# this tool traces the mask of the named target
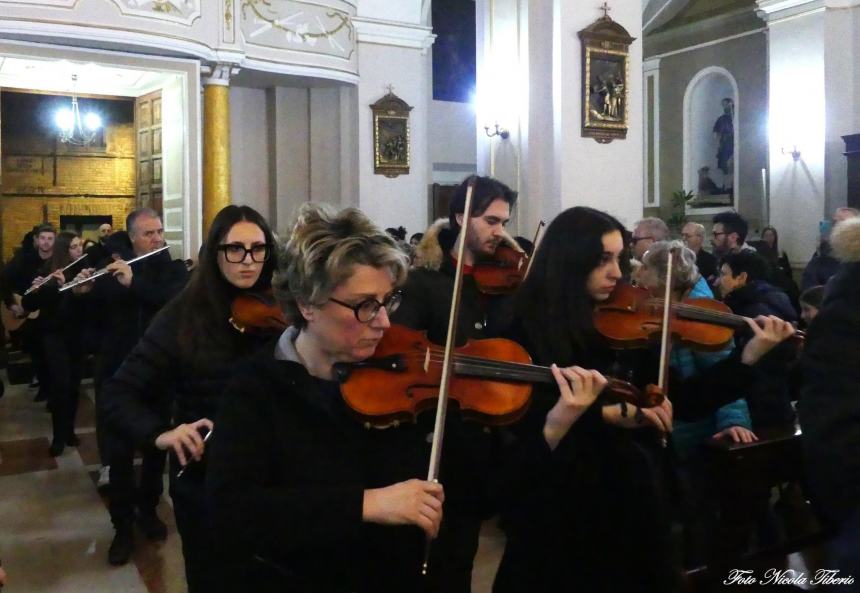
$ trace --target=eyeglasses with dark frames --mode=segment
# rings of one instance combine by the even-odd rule
[[[630,241],[632,245],[636,245],[639,241],[648,239],[652,239],[655,237],[651,236],[646,236],[638,237],[632,236]]]
[[[401,290],[396,290],[384,298],[381,303],[374,298],[368,298],[354,305],[339,300],[334,298],[329,298],[330,301],[352,310],[355,316],[356,320],[362,323],[368,323],[374,319],[378,314],[381,308],[385,307],[388,314],[394,313],[402,302],[403,294]]]
[[[269,258],[269,246],[266,244],[256,244],[248,248],[239,243],[229,243],[220,245],[216,248],[223,252],[227,262],[232,263],[241,263],[245,261],[246,257],[250,254],[252,261],[256,263],[263,263]]]
[[[726,232],[712,232],[712,236],[715,238],[719,236],[729,234]]]

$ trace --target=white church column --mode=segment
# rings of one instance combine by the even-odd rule
[[[798,266],[805,265],[819,242],[818,220],[830,218],[834,209],[846,203],[846,166],[842,136],[860,131],[860,115],[857,108],[857,99],[860,82],[857,53],[860,49],[860,0],[758,0],[760,14],[768,21],[770,85],[769,89],[770,181],[771,222],[780,232],[781,246]]]
[[[434,38],[430,26],[424,26],[420,0],[400,0],[396,3],[380,0],[370,0],[360,3],[357,16],[354,20],[358,38],[360,80],[357,90],[357,103],[358,199],[353,205],[357,206],[382,227],[404,226],[409,233],[421,232],[427,227],[429,186],[431,177],[428,150],[428,117],[431,94],[430,84],[432,73],[429,50]],[[395,94],[412,107],[410,115],[410,173],[392,178],[374,173],[372,114],[370,106],[386,94],[390,85]]]

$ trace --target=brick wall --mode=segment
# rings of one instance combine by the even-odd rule
[[[54,145],[39,141],[35,138],[4,138],[2,165],[2,196],[0,200],[2,211],[2,258],[7,261],[25,233],[44,220],[59,227],[60,215],[109,215],[113,217],[115,231],[123,228],[125,216],[136,206],[134,124],[108,126],[105,131],[105,147],[88,149],[59,145],[54,154]]]

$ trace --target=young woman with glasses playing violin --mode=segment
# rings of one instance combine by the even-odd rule
[[[376,435],[387,431],[364,428],[347,408],[335,378],[335,363],[359,362],[372,356],[390,323],[388,317],[399,305],[398,287],[406,277],[407,258],[393,240],[359,211],[349,209],[336,214],[309,204],[302,211],[283,252],[273,284],[279,301],[292,322],[276,343],[235,372],[210,446],[207,491],[218,539],[231,546],[223,591],[259,593],[289,591],[338,593],[350,591],[398,592],[419,591],[421,556],[426,538],[436,536],[442,516],[443,489],[439,484],[416,479],[386,482],[389,465],[406,451],[377,447]]]
[[[116,374],[104,384],[105,420],[118,435],[132,439],[139,445],[148,445],[171,451],[171,494],[177,526],[182,539],[189,593],[213,593],[221,590],[217,572],[218,564],[204,501],[205,472],[204,437],[213,427],[224,389],[239,360],[258,349],[268,338],[238,331],[230,322],[232,302],[242,294],[270,290],[274,261],[274,238],[268,225],[261,215],[250,207],[231,205],[220,211],[213,221],[202,251],[198,268],[186,288],[160,312]],[[163,406],[165,397],[173,399],[174,425],[166,425],[156,410]],[[188,466],[178,478],[179,466]]]

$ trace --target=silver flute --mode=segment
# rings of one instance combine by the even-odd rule
[[[79,285],[93,280],[110,272],[106,267],[95,272],[89,277],[80,279],[63,285],[59,290],[61,292],[71,289]],[[131,264],[138,261],[163,251],[169,249],[169,246],[165,246],[152,251],[127,261],[126,264]]]
[[[40,288],[52,279],[51,275],[44,277],[42,281],[37,285],[32,286],[26,290],[23,294],[23,297],[31,293]],[[83,255],[67,265],[58,271],[64,272],[79,262],[88,257],[88,254],[83,254]]]

